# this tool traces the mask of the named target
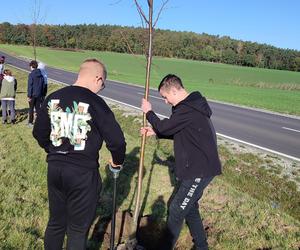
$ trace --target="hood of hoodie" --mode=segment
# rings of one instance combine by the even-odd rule
[[[43,77],[40,69],[35,69],[31,72],[33,74],[31,75],[35,78],[38,78]]]
[[[175,106],[181,105],[185,105],[190,107],[200,112],[204,115],[208,117],[211,117],[212,113],[212,111],[205,97],[202,96],[200,92],[196,91],[190,94],[183,100],[178,104]]]
[[[44,63],[40,62],[38,64],[38,69],[43,70],[45,70],[46,65]]]
[[[13,76],[10,76],[6,75],[5,74],[4,79],[9,82],[13,82],[15,80]]]

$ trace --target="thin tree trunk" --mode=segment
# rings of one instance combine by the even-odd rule
[[[36,49],[36,23],[34,23],[33,26],[33,47],[34,59],[35,61],[37,56]]]
[[[144,166],[144,156],[146,139],[146,135],[145,134],[142,136],[141,143],[140,160],[139,164],[138,179],[138,185],[136,203],[134,214],[134,220],[132,234],[131,236],[136,236],[136,234],[140,212],[141,195],[142,191],[143,168]],[[149,13],[148,28],[148,42],[149,40],[148,47],[147,63],[146,74],[145,90],[144,97],[147,101],[148,100],[149,90],[150,81],[150,77],[152,58],[152,44],[153,28],[152,24],[153,12],[153,0],[148,0]],[[146,116],[143,112],[143,126],[145,127],[147,124]]]

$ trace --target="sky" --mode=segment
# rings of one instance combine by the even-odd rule
[[[169,0],[163,10],[157,23],[156,28],[180,31],[190,31],[198,33],[206,33],[211,35],[228,36],[234,39],[268,44],[276,47],[300,50],[300,0]],[[1,2],[0,23],[9,22],[14,24],[21,23],[31,24],[33,19],[32,17],[34,2],[40,2],[40,8],[39,23],[56,24],[113,24],[125,26],[142,26],[142,23],[133,0],[10,0]],[[154,20],[157,15],[164,0],[154,0]],[[147,0],[138,0],[147,15]]]

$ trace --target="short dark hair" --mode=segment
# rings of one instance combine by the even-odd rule
[[[177,76],[173,74],[168,74],[162,79],[158,87],[158,91],[160,91],[162,88],[168,91],[171,87],[175,87],[177,89],[184,88],[184,87],[180,78]]]
[[[39,66],[38,65],[37,61],[33,60],[29,63],[29,66],[35,69]]]
[[[90,59],[86,59],[83,63],[90,62],[99,64],[101,66],[103,70],[103,75],[105,81],[107,77],[107,71],[105,66],[104,63],[103,64],[100,60],[93,58],[88,58]]]

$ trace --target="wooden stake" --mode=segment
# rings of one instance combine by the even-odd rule
[[[132,233],[131,238],[136,238],[136,232],[137,230],[140,211],[141,196],[142,188],[143,171],[144,163],[144,156],[146,140],[146,134],[142,135],[141,143],[140,160],[139,164],[138,177],[138,184],[136,202],[134,214],[134,220]],[[153,29],[152,23],[153,13],[153,0],[148,0],[149,16],[149,18],[146,23],[148,24],[148,48],[147,61],[146,76],[144,99],[148,100],[149,90],[150,81],[150,77],[152,58],[152,51]],[[143,126],[145,127],[147,124],[146,116],[143,112]],[[142,11],[139,5],[137,5],[140,10],[138,11]]]

